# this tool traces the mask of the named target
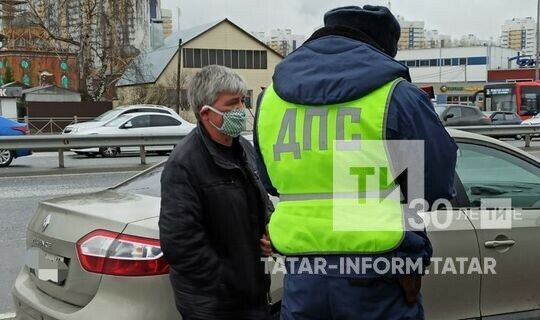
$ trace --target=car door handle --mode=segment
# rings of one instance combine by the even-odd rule
[[[515,242],[514,240],[496,240],[494,241],[486,241],[485,243],[485,247],[488,248],[492,248],[507,247],[512,246],[516,243]]]

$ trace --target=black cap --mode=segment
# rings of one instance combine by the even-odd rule
[[[400,24],[388,8],[381,6],[376,6],[366,5],[362,8],[358,6],[351,6],[341,7],[328,11],[324,17],[324,24],[328,27],[343,27],[365,33],[369,36],[390,56],[395,57],[397,53],[398,43],[400,36]]]

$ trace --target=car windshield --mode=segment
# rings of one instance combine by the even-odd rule
[[[116,127],[122,124],[131,118],[131,115],[127,114],[124,114],[108,122],[103,126],[108,127]]]
[[[112,120],[122,112],[121,110],[110,110],[106,112],[95,118],[94,121],[106,122]]]
[[[161,191],[160,185],[161,174],[164,168],[165,162],[137,176],[118,186],[116,190],[123,192],[126,192],[144,195],[158,197],[160,197]]]

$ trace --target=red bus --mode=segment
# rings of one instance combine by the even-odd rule
[[[499,84],[489,84],[484,86],[484,111],[511,111],[517,113],[521,118],[523,120],[533,117],[540,112],[540,81],[534,82],[522,82]]]

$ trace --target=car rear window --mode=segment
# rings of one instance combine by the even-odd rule
[[[133,178],[127,181],[114,189],[119,191],[138,194],[156,197],[160,197],[161,193],[161,185],[160,181],[162,172],[164,167],[164,163],[156,167],[152,168]]]

